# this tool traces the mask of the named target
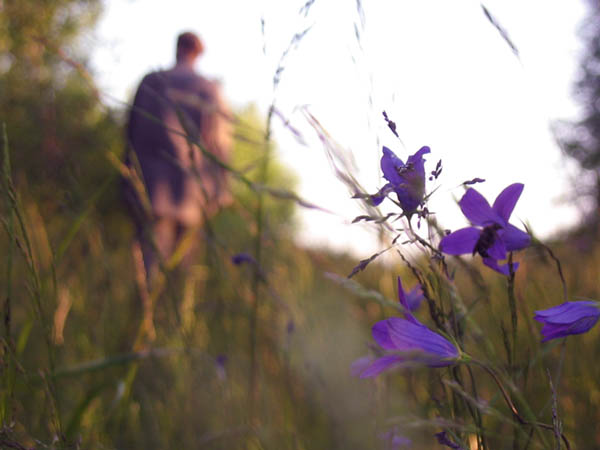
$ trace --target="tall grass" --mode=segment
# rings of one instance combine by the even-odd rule
[[[207,222],[197,238],[200,247],[188,267],[163,264],[163,283],[152,295],[154,336],[149,335],[147,316],[131,250],[134,229],[118,195],[118,157],[100,185],[76,194],[84,199],[75,210],[41,206],[36,180],[27,179],[27,167],[11,167],[11,154],[19,151],[18,143],[9,145],[11,129],[2,132],[2,313],[0,393],[0,448],[173,448],[257,449],[388,448],[392,443],[380,437],[391,429],[411,438],[414,448],[430,449],[435,447],[434,433],[444,430],[464,448],[561,448],[560,427],[574,449],[600,448],[600,369],[594,361],[600,350],[596,332],[540,346],[539,325],[532,320],[533,312],[577,297],[600,298],[600,247],[584,238],[558,240],[545,247],[538,242],[522,254],[517,277],[498,277],[475,260],[459,259],[441,267],[433,244],[425,245],[437,228],[432,222],[430,234],[401,229],[404,239],[395,239],[401,225],[366,203],[363,219],[381,225],[382,252],[392,256],[384,263],[367,255],[361,264],[349,255],[302,248],[294,240],[293,207],[310,205],[293,193],[289,174],[277,164],[270,129],[276,109],[276,93],[285,60],[307,31],[294,35],[276,71],[273,105],[263,122],[253,111],[240,113],[236,125],[235,153],[231,165],[223,166],[231,173],[235,204]],[[452,335],[477,360],[494,362],[493,366],[462,365],[445,369],[412,368],[365,381],[350,375],[352,361],[374,350],[369,331],[376,321],[399,314],[395,279],[399,275],[408,287],[420,281],[428,291],[428,303],[418,315],[432,327]],[[363,193],[344,156],[318,120],[304,109],[305,117],[319,135],[336,174],[355,193]],[[242,265],[232,263],[232,255],[250,252],[252,261]],[[16,184],[14,173],[24,174]],[[546,430],[536,422],[551,424]],[[408,245],[421,251],[406,251]]]
[[[237,206],[223,212],[210,223],[198,257],[187,271],[170,270],[166,275],[167,287],[157,300],[155,315],[156,340],[139,347],[135,341],[143,322],[143,310],[137,290],[129,245],[134,234],[123,210],[108,218],[98,215],[95,201],[107,189],[101,185],[78,214],[42,218],[34,198],[15,188],[11,177],[10,152],[5,132],[3,142],[3,222],[2,249],[5,256],[2,394],[3,446],[70,448],[366,448],[386,444],[376,437],[397,424],[418,448],[431,448],[433,432],[448,428],[460,440],[482,431],[488,448],[507,448],[514,439],[522,447],[551,446],[552,435],[539,429],[531,442],[531,428],[521,432],[514,418],[492,379],[477,367],[434,371],[418,368],[366,382],[350,376],[351,361],[369,351],[369,327],[379,319],[398,314],[394,281],[399,273],[408,285],[429,270],[429,260],[416,256],[389,265],[374,260],[357,275],[358,282],[338,282],[358,264],[352,257],[299,248],[292,240],[286,212],[276,212],[281,201],[270,198],[263,212],[273,219],[260,235],[260,264],[236,266],[230,262],[232,254],[251,249],[259,234],[255,219],[259,200],[249,183],[236,184]],[[598,370],[590,361],[599,352],[594,333],[540,347],[539,326],[531,319],[533,311],[563,302],[565,294],[555,258],[541,245],[527,249],[514,282],[465,260],[455,270],[455,287],[451,288],[438,271],[424,279],[443,312],[469,330],[462,342],[477,359],[501,361],[498,374],[517,408],[529,420],[551,423],[554,412],[575,449],[598,444]],[[582,253],[573,241],[551,245],[560,260],[568,296],[599,297],[598,271],[599,250],[590,242]],[[257,160],[262,161],[265,146],[255,148]],[[513,333],[512,304],[519,318]],[[472,416],[476,429],[463,421]],[[249,176],[265,176],[259,168]]]
[[[6,136],[3,142],[3,220],[2,251],[5,256],[2,394],[3,445],[61,448],[323,448],[367,448],[384,444],[376,435],[399,424],[417,448],[431,448],[433,433],[449,426],[461,436],[476,432],[457,418],[479,411],[490,448],[506,448],[506,430],[516,427],[510,411],[490,378],[473,367],[478,391],[472,391],[471,374],[464,367],[447,374],[416,368],[401,376],[392,373],[370,382],[349,375],[350,362],[368,351],[369,329],[376,320],[397,314],[394,280],[399,273],[410,286],[417,278],[399,255],[395,265],[372,262],[357,276],[358,284],[334,282],[350,273],[357,262],[351,257],[298,248],[292,239],[286,213],[275,213],[282,201],[269,198],[267,213],[279,218],[262,234],[260,266],[231,264],[232,254],[251,249],[258,230],[251,220],[258,200],[246,183],[237,185],[238,205],[214,218],[210,225],[213,235],[204,238],[202,251],[187,272],[167,272],[167,287],[155,304],[156,340],[140,349],[134,345],[144,315],[133,274],[129,245],[133,232],[123,211],[104,221],[95,211],[95,192],[83,212],[66,217],[42,217],[34,199],[15,189],[11,177],[9,151]],[[531,320],[533,311],[563,302],[564,294],[556,263],[542,246],[535,246],[525,252],[513,287],[507,286],[505,279],[469,261],[455,269],[457,291],[448,291],[441,277],[427,280],[446,313],[458,314],[472,329],[463,342],[477,358],[503,361],[502,379],[519,408],[538,421],[552,422],[552,390],[556,393],[558,417],[575,448],[589,448],[598,443],[598,370],[590,361],[599,352],[594,333],[541,347],[538,325]],[[561,261],[570,299],[577,295],[597,299],[599,250],[591,243],[581,252],[572,241],[551,245]],[[514,303],[519,317],[517,336],[513,338],[508,289],[514,289]],[[412,268],[426,271],[427,259],[410,259]],[[443,412],[453,411],[457,420],[451,423],[440,420]],[[542,445],[550,445],[553,436],[540,432]],[[519,433],[516,440],[525,447],[530,435]]]

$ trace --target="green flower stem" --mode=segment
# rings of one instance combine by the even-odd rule
[[[536,427],[555,432],[555,427],[541,422],[533,421],[529,421],[523,418],[514,404],[508,392],[502,383],[497,373],[490,367],[484,363],[471,358],[471,362],[484,369],[492,378],[498,387],[506,403],[516,420],[522,425],[526,425]],[[561,432],[561,437],[565,445],[567,450],[571,449],[570,443],[564,434]]]
[[[508,354],[509,371],[513,378],[516,369],[515,365],[516,363],[517,335],[518,319],[514,286],[515,275],[513,261],[513,255],[511,251],[508,258],[509,275],[507,288],[509,309],[511,314],[512,338],[512,349]]]

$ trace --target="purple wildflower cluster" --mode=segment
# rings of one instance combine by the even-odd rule
[[[519,263],[503,263],[511,252],[524,249],[531,244],[530,235],[508,222],[524,188],[522,183],[514,183],[505,188],[496,198],[492,205],[474,188],[468,188],[459,202],[460,209],[472,225],[452,232],[442,238],[439,244],[440,252],[450,255],[479,254],[486,266],[508,277],[517,271]],[[457,361],[460,353],[456,347],[445,338],[422,324],[412,314],[418,307],[423,298],[422,288],[419,284],[407,294],[398,278],[398,295],[404,311],[404,318],[391,318],[378,322],[373,328],[373,338],[386,354],[370,363],[363,359],[354,369],[362,377],[374,376],[389,368],[418,364],[434,367],[450,365]],[[380,164],[384,177],[388,182],[377,194],[370,196],[374,205],[379,205],[389,194],[394,193],[405,216],[409,219],[423,204],[426,197],[426,177],[424,155],[431,153],[429,146],[424,146],[408,158],[406,164],[384,145]],[[542,329],[543,341],[586,332],[594,326],[600,317],[600,303],[593,301],[567,302],[545,310],[536,311],[535,319],[544,324]],[[436,179],[442,169],[439,162],[434,172]],[[477,178],[464,186],[485,180]]]
[[[510,264],[499,264],[499,262],[507,259],[507,253],[526,248],[530,245],[531,240],[528,234],[508,222],[524,187],[522,183],[515,183],[504,189],[495,200],[492,206],[477,190],[469,187],[459,202],[460,209],[473,226],[460,229],[444,237],[439,244],[440,251],[449,255],[478,254],[482,257],[485,265],[500,273],[508,276],[511,272]],[[377,207],[391,192],[396,195],[398,204],[405,216],[409,218],[423,207],[426,197],[426,176],[424,155],[431,153],[429,146],[423,146],[414,154],[409,156],[405,164],[389,147],[383,146],[383,154],[380,164],[384,177],[388,182],[375,194],[370,197],[373,204]],[[431,174],[437,178],[441,170],[441,162]],[[511,273],[516,272],[519,264],[514,262]]]
[[[377,322],[372,328],[375,357],[367,356],[356,360],[351,369],[353,374],[362,378],[374,377],[388,370],[415,367],[441,368],[469,362],[481,364],[462,351],[454,338],[446,335],[443,320],[436,320],[439,332],[434,331],[419,321],[414,314],[425,297],[423,288],[419,283],[407,293],[398,277],[398,295],[402,317],[392,317]],[[446,234],[441,238],[438,247],[425,243],[438,260],[443,260],[443,255],[480,255],[484,265],[503,275],[510,277],[511,285],[520,263],[512,261],[512,252],[525,249],[532,243],[529,234],[510,223],[511,216],[524,188],[523,184],[515,183],[508,186],[497,196],[492,205],[476,189],[467,186],[485,181],[479,178],[464,183],[466,191],[458,203],[461,211],[472,225]],[[426,177],[424,156],[432,151],[426,145],[409,157],[405,163],[384,145],[380,163],[383,175],[387,182],[376,194],[369,196],[372,204],[377,206],[394,193],[396,199],[390,199],[402,209],[402,214],[409,222],[416,213],[419,218],[426,218],[429,213],[426,207]],[[589,331],[600,319],[600,301],[574,301],[535,312],[534,319],[542,323],[542,342]],[[397,433],[395,429],[379,436],[394,448],[408,445],[410,441]],[[442,446],[459,449],[463,447],[451,439],[445,430],[434,435]],[[441,171],[441,160],[428,179],[437,179]],[[395,126],[384,113],[385,118],[395,134]],[[450,277],[444,264],[445,273]]]

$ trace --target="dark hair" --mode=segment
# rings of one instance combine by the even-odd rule
[[[203,53],[204,49],[204,45],[200,39],[195,33],[191,32],[184,32],[178,36],[177,43],[177,59],[184,55],[190,55],[197,56]]]

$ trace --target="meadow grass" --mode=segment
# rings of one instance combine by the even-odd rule
[[[12,167],[10,157],[20,149],[10,144],[10,130],[3,129],[2,140],[2,301],[0,399],[0,448],[99,448],[330,449],[394,448],[392,431],[412,439],[412,449],[436,448],[435,434],[445,430],[448,439],[468,449],[564,448],[561,431],[574,449],[600,448],[600,381],[598,331],[541,344],[540,325],[533,320],[534,311],[579,298],[600,299],[600,247],[591,236],[564,236],[544,245],[536,240],[516,257],[521,264],[515,278],[498,275],[473,258],[441,258],[436,252],[441,226],[424,220],[424,232],[415,230],[374,208],[350,168],[342,150],[308,109],[301,110],[320,138],[336,176],[363,202],[365,214],[361,219],[378,225],[385,262],[377,255],[364,255],[362,262],[348,254],[303,248],[294,239],[293,208],[310,206],[293,192],[292,176],[276,162],[276,148],[271,139],[271,120],[277,112],[274,101],[264,124],[254,110],[240,112],[236,125],[235,155],[226,169],[231,172],[234,204],[209,220],[197,234],[198,247],[193,260],[183,267],[163,262],[161,287],[153,292],[153,324],[150,332],[131,249],[135,231],[119,195],[120,158],[114,155],[102,170],[102,182],[83,184],[71,193],[75,206],[48,202],[54,195],[28,176],[28,167]],[[441,368],[413,367],[387,372],[373,379],[361,379],[351,374],[351,365],[359,356],[380,354],[369,333],[377,321],[402,314],[395,281],[399,275],[408,289],[418,282],[425,286],[428,298],[416,315],[427,327],[448,337],[481,364],[464,364]],[[276,92],[286,59],[309,29],[294,35],[282,56],[273,83]],[[247,252],[254,262],[234,265],[232,256]]]
[[[15,187],[10,176],[10,154],[5,133],[3,187],[4,320],[2,338],[3,363],[1,408],[3,445],[42,448],[364,448],[386,445],[376,436],[396,425],[413,440],[414,448],[431,448],[433,433],[449,428],[455,439],[467,442],[478,432],[486,437],[486,448],[513,448],[513,441],[523,448],[548,448],[553,442],[552,434],[533,427],[519,426],[491,378],[476,367],[460,366],[448,369],[417,368],[385,375],[371,381],[350,376],[350,363],[369,351],[369,329],[377,320],[398,314],[394,279],[399,274],[408,286],[416,282],[414,274],[427,274],[426,282],[443,313],[462,329],[462,345],[476,358],[495,362],[498,374],[524,417],[552,423],[552,381],[556,394],[557,414],[574,449],[598,445],[598,369],[593,362],[599,348],[594,333],[540,346],[539,325],[532,320],[533,311],[563,302],[565,296],[555,261],[544,246],[534,245],[523,253],[514,285],[514,299],[519,319],[516,337],[512,338],[508,280],[474,261],[450,262],[456,283],[449,284],[429,259],[417,254],[393,264],[372,262],[352,280],[342,282],[357,264],[356,258],[297,247],[287,212],[277,212],[278,199],[260,208],[260,196],[241,183],[236,194],[239,204],[211,220],[196,259],[187,270],[168,269],[165,288],[157,300],[154,314],[156,339],[139,343],[138,334],[144,320],[130,250],[133,230],[120,206],[108,217],[96,210],[95,200],[107,190],[101,185],[81,213],[44,217],[34,199]],[[570,297],[599,298],[598,272],[600,252],[593,243],[580,250],[577,242],[567,240],[551,245],[561,262]],[[260,266],[232,264],[230,256],[253,246],[260,247]],[[268,184],[263,165],[255,174]]]

